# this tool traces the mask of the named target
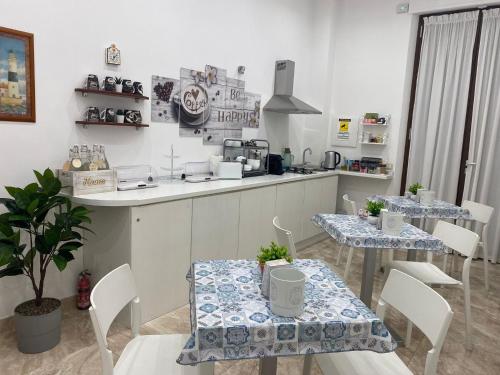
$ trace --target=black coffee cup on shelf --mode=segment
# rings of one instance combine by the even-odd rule
[[[108,76],[106,76],[103,83],[103,87],[105,91],[110,91],[114,92],[115,90],[115,81],[114,77]]]
[[[113,108],[107,108],[100,112],[100,120],[106,122],[115,122],[115,113]]]
[[[141,124],[142,122],[142,116],[140,111],[139,110],[135,110],[133,111],[135,116],[134,121],[135,124]]]
[[[100,115],[99,108],[94,106],[90,106],[92,107],[88,107],[86,111],[85,110],[84,118],[86,121],[95,122],[99,121]]]
[[[131,80],[127,79],[124,79],[122,82],[122,92],[125,93],[134,93],[134,86]]]
[[[143,87],[141,82],[136,81],[133,83],[134,93],[134,94],[139,95],[143,95]]]
[[[124,110],[124,122],[127,124],[134,124],[136,120],[136,114],[134,110]]]
[[[85,80],[84,87],[88,89],[95,90],[99,90],[99,80],[97,76],[97,75],[92,74],[88,74],[87,78]]]

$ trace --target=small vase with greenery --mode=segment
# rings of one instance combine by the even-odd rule
[[[84,225],[91,222],[88,209],[81,206],[73,207],[69,198],[59,195],[61,188],[61,182],[49,168],[42,173],[34,171],[37,181],[29,184],[23,188],[15,187],[5,187],[11,198],[0,198],[0,202],[8,211],[0,215],[0,277],[23,275],[29,279],[34,292],[34,299],[22,303],[16,307],[14,318],[19,349],[26,353],[35,353],[44,351],[56,346],[60,339],[61,302],[57,299],[44,297],[46,276],[49,265],[53,262],[60,272],[65,269],[68,263],[74,259],[73,253],[83,245],[80,231],[90,230]]]
[[[416,197],[418,190],[423,188],[423,184],[422,186],[419,182],[413,183],[415,184],[410,185],[409,189],[408,189],[410,193],[410,198],[414,200],[416,199]]]
[[[123,87],[122,85],[123,81],[121,77],[115,77],[115,91],[118,93],[122,93],[122,89]]]
[[[369,215],[368,220],[370,224],[376,224],[378,223],[378,219],[381,211],[384,207],[384,203],[380,201],[368,201],[367,203],[366,210],[368,211]]]
[[[285,259],[285,260],[290,263],[294,260],[288,253],[288,248],[285,246],[278,246],[275,242],[271,242],[270,246],[266,248],[262,247],[260,249],[260,253],[257,257],[258,262],[262,272],[263,272],[265,264],[268,261],[281,259]]]

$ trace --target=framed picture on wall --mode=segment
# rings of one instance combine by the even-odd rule
[[[36,118],[35,113],[35,87],[34,64],[34,47],[33,34],[11,29],[0,27],[0,121],[35,122]]]

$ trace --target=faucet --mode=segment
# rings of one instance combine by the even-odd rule
[[[304,168],[307,163],[305,159],[306,157],[306,152],[309,151],[309,155],[312,155],[312,151],[310,147],[308,147],[303,151],[303,155],[302,164]]]

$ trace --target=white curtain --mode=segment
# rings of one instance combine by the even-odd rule
[[[473,51],[479,11],[433,16],[425,18],[413,117],[407,179],[408,185],[418,181],[427,188],[435,191],[438,198],[454,203],[456,198],[467,104]]]
[[[499,260],[500,244],[500,174],[499,170],[500,164],[500,133],[499,129],[500,123],[500,9],[483,10],[483,23],[481,32],[476,81],[470,144],[468,160],[477,164],[467,168],[466,183],[464,191],[464,198],[489,205],[495,208],[488,230],[488,246],[490,259],[495,262]]]

